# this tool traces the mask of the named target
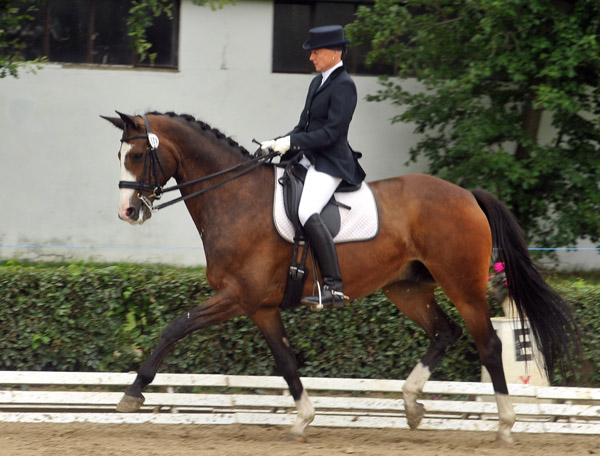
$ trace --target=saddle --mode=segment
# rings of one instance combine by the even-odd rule
[[[298,217],[298,208],[304,185],[307,169],[296,161],[292,161],[278,165],[284,167],[284,173],[277,181],[283,186],[283,200],[286,214],[294,228],[294,248],[292,260],[289,270],[286,288],[283,300],[280,306],[283,309],[299,306],[302,292],[306,278],[306,259],[309,245]],[[339,203],[333,195],[320,214],[323,221],[334,238],[340,232],[341,223],[340,208],[351,210],[349,206]],[[343,191],[348,192],[356,190],[361,187],[341,184],[335,192]]]
[[[296,161],[292,161],[285,163],[283,176],[278,179],[283,188],[283,198],[285,211],[294,228],[295,233],[304,239],[303,231],[298,216],[298,208],[304,185],[307,169]],[[333,238],[339,233],[341,225],[340,207],[349,211],[351,207],[337,201],[334,194],[320,214],[322,219],[328,228]],[[355,186],[342,182],[335,192],[350,192],[360,189],[360,184]]]

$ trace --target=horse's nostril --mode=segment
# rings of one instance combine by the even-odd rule
[[[132,214],[135,212],[133,208],[132,207],[128,207],[126,211],[126,216],[129,218],[131,218]]]

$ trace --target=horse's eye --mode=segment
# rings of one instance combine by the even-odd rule
[[[139,161],[143,157],[143,153],[132,153],[134,154],[130,154],[132,160],[135,161]]]

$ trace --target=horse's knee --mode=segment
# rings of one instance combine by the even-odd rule
[[[149,359],[139,368],[135,382],[127,389],[127,394],[137,397],[141,396],[141,392],[143,388],[152,382],[161,363],[164,358],[173,345],[180,339],[185,336],[188,327],[189,313],[185,313],[172,320],[163,330],[158,345]]]
[[[168,344],[173,343],[185,336],[188,326],[190,319],[190,311],[180,315],[167,324],[161,334],[161,340]]]

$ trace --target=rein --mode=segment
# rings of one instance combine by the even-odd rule
[[[226,183],[236,179],[258,167],[278,155],[280,153],[273,151],[261,156],[258,152],[251,159],[224,170],[182,183],[165,188],[160,185],[158,170],[165,176],[157,152],[159,144],[159,137],[151,131],[148,120],[145,115],[141,115],[146,127],[146,134],[142,134],[123,138],[120,142],[127,142],[134,139],[147,138],[148,144],[147,153],[144,160],[142,176],[140,181],[119,181],[119,188],[138,190],[138,197],[151,211],[155,212],[179,202],[185,201],[212,190]],[[234,171],[240,169],[242,170],[225,179],[207,187],[164,203],[154,206],[152,198],[159,200],[164,193],[181,189],[188,186],[207,181]],[[149,196],[144,196],[142,192],[149,192]],[[148,181],[145,180],[148,174]]]

